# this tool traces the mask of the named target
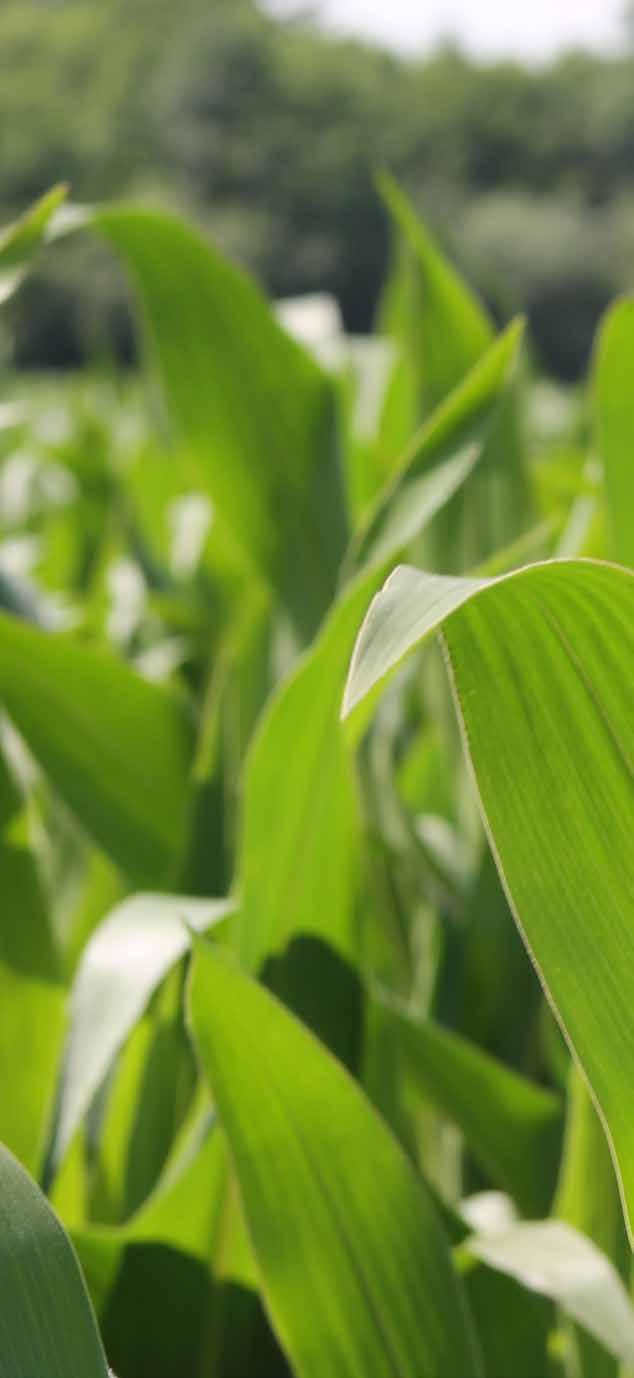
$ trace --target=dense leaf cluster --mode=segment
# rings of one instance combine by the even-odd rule
[[[634,305],[626,298],[607,313],[597,340],[588,399],[570,396],[531,374],[520,319],[499,332],[393,181],[382,180],[395,243],[376,338],[349,339],[323,310],[309,352],[218,248],[178,218],[126,204],[77,213],[57,187],[0,236],[0,299],[8,304],[54,240],[97,237],[125,268],[138,305],[148,387],[113,377],[26,384],[0,411],[0,1378],[140,1378],[618,1378],[634,1364],[634,1311],[629,1292],[634,1210],[633,800],[634,494],[632,483]]]
[[[327,287],[339,297],[349,329],[368,330],[386,265],[387,229],[372,183],[378,169],[395,173],[501,317],[527,308],[546,367],[570,378],[584,366],[594,327],[603,308],[634,277],[634,60],[627,54],[612,61],[575,52],[543,69],[529,70],[510,62],[479,66],[451,47],[423,60],[405,61],[370,47],[321,37],[305,23],[279,24],[248,0],[132,0],[64,0],[35,4],[5,0],[0,9],[0,201],[6,217],[57,180],[70,182],[76,199],[93,200],[124,192],[187,208],[227,251],[252,269],[276,297]],[[69,364],[108,342],[125,355],[133,346],[124,293],[109,261],[87,246],[50,262],[21,315],[16,357],[23,363]]]

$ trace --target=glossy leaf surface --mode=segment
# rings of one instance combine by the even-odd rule
[[[631,687],[634,670],[634,576],[626,570],[589,561],[565,561],[529,567],[492,583],[435,577],[406,568],[396,571],[372,606],[357,644],[346,695],[349,710],[414,646],[436,630],[443,629],[455,699],[479,795],[482,813],[510,903],[555,1009],[589,1081],[611,1139],[631,1223],[634,1204],[634,1141],[628,1091],[634,1075],[634,1023],[629,989],[634,966],[634,940],[631,919],[634,867],[631,837],[634,815],[634,718],[631,711]]]

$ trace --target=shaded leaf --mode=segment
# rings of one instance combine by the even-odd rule
[[[618,1275],[608,1259],[587,1239],[572,1227],[555,1221],[518,1224],[502,1234],[485,1234],[469,1238],[463,1247],[492,1267],[516,1279],[529,1289],[552,1298],[576,1321],[612,1353],[630,1364],[634,1358],[634,1308]]]
[[[354,880],[357,803],[349,756],[337,716],[341,690],[360,614],[384,574],[384,562],[372,558],[339,597],[313,647],[307,652],[290,679],[274,697],[261,722],[247,762],[241,872],[241,904],[238,914],[236,939],[243,963],[253,969],[297,934],[321,936],[345,956],[355,951],[351,904]],[[473,461],[460,456],[430,469],[419,486],[417,510],[418,526],[430,519],[463,481]]]
[[[207,1072],[234,1158],[249,1227],[272,1320],[298,1375],[360,1375],[459,1378],[481,1372],[461,1288],[450,1264],[446,1239],[423,1183],[358,1088],[334,1059],[274,998],[201,943],[195,956],[190,997],[191,1022],[202,1065]]]
[[[107,1378],[108,1372],[105,1357],[88,1297],[74,1251],[58,1220],[34,1182],[6,1149],[0,1145],[0,1275],[2,1279],[2,1303],[0,1307],[0,1378],[34,1378],[40,1375],[50,1378]]]
[[[531,1293],[513,1278],[483,1265],[467,1270],[464,1280],[468,1298],[476,1324],[484,1358],[487,1378],[546,1378],[550,1371],[548,1364],[548,1338],[554,1322],[553,1305],[545,1298]]]
[[[436,1107],[457,1123],[477,1161],[517,1202],[526,1215],[540,1214],[549,1207],[553,1188],[561,1131],[561,1108],[557,1097],[527,1080],[455,1033],[430,1020],[419,1023],[392,1011],[390,1018],[415,1082]]]

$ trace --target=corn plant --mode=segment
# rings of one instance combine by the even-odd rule
[[[631,685],[634,668],[634,303],[619,301],[601,324],[588,388],[565,393],[539,377],[518,320],[497,332],[486,310],[447,262],[396,186],[380,186],[393,223],[394,257],[377,316],[376,339],[330,341],[329,368],[289,333],[253,283],[178,218],[136,207],[69,208],[58,188],[0,236],[0,299],[14,294],[34,257],[62,235],[99,235],[126,270],[139,321],[141,375],[3,381],[0,414],[0,862],[4,901],[0,933],[0,1378],[283,1378],[623,1378],[634,1369],[634,1311],[630,1298],[634,1155],[630,1089],[634,1079],[634,720]]]

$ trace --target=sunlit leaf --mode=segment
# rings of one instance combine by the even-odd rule
[[[70,1029],[63,1070],[55,1135],[51,1155],[53,1168],[59,1162],[83,1116],[116,1055],[142,1015],[154,991],[189,947],[189,928],[203,933],[231,913],[234,906],[228,901],[210,901],[163,895],[137,895],[120,904],[94,933],[83,954],[74,983],[70,1009]]]
[[[482,813],[509,900],[556,1012],[586,1074],[609,1135],[631,1221],[634,1199],[634,1141],[628,1091],[633,1077],[634,1029],[628,977],[634,962],[631,915],[634,880],[632,847],[634,731],[630,694],[634,662],[634,575],[623,569],[589,561],[564,561],[533,566],[492,582],[435,577],[405,568],[396,571],[372,605],[357,643],[345,699],[348,711],[414,647],[437,629],[443,632],[456,703],[477,787]]]
[[[632,387],[634,364],[634,299],[628,297],[614,305],[604,318],[597,340],[595,363],[595,401],[599,452],[603,461],[611,540],[610,553],[618,560],[630,567],[634,566],[634,395]]]

